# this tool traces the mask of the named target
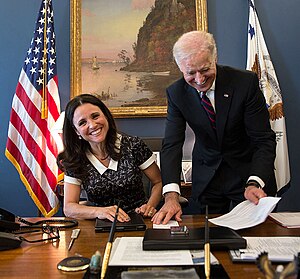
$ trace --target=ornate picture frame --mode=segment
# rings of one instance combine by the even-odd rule
[[[191,30],[207,30],[207,7],[206,0],[179,0],[175,1],[157,0],[132,1],[126,0],[113,0],[115,9],[120,11],[114,20],[115,13],[111,10],[103,11],[108,5],[106,0],[93,1],[89,0],[71,0],[71,98],[82,93],[88,93],[97,94],[109,108],[116,118],[151,117],[165,117],[167,108],[165,93],[166,87],[181,76],[172,57],[172,46],[180,35]],[[101,12],[111,15],[109,19],[113,23],[117,22],[122,15],[121,6],[126,2],[138,4],[152,2],[153,6],[149,10],[140,26],[136,31],[136,41],[132,42],[132,48],[133,54],[129,54],[129,50],[121,45],[112,58],[98,56],[97,50],[105,50],[105,46],[101,42],[107,41],[102,35],[96,48],[88,44],[92,35],[94,41],[99,38],[94,34],[90,35],[88,41],[86,33],[90,31],[101,27],[94,28],[95,24],[107,15],[94,15],[98,11],[93,7],[87,8],[88,3],[100,5],[103,1]],[[108,37],[112,37],[118,28],[114,26]],[[92,24],[93,28],[88,28],[83,24]],[[130,13],[126,9],[126,16],[131,17]],[[119,89],[113,87],[120,82]],[[123,31],[122,36],[126,36],[126,31]],[[173,20],[165,20],[169,16]],[[81,33],[84,27],[84,35]],[[194,17],[189,15],[193,13]]]

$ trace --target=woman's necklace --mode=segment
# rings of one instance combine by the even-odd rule
[[[109,157],[108,153],[104,158],[100,158],[100,160],[104,160],[103,161],[107,159]]]
[[[100,161],[106,161],[108,159],[109,155],[108,153],[105,157],[103,157],[99,154],[93,153],[94,156]]]

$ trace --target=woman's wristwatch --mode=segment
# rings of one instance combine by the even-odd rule
[[[246,184],[245,189],[249,186],[254,186],[260,189],[262,189],[261,185],[256,181],[254,180],[249,180]]]

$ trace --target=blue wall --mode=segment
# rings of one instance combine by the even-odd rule
[[[4,155],[12,99],[27,49],[28,49],[41,0],[11,0],[9,1],[1,1],[0,18],[0,39],[0,92],[1,96],[0,111],[0,206],[22,216],[34,216],[38,213],[36,208],[19,178],[18,173]],[[297,82],[298,68],[300,64],[299,44],[300,40],[299,32],[300,18],[297,13],[300,8],[300,2],[296,0],[283,1],[279,0],[256,0],[256,5],[267,45],[279,80],[284,100],[292,179],[290,189],[284,196],[278,207],[282,210],[300,210],[300,204],[297,199],[300,195],[300,173],[297,168],[300,164],[300,154],[298,146],[299,133],[297,122],[297,114],[299,110],[300,98]],[[214,34],[218,47],[218,63],[231,65],[236,67],[245,68],[246,62],[247,42],[248,0],[208,0],[208,19],[209,31]],[[59,85],[62,106],[63,110],[69,98],[70,90],[70,0],[53,0],[56,36]],[[117,119],[118,128],[127,133],[145,137],[162,137],[164,130],[164,118],[142,118],[138,119]]]

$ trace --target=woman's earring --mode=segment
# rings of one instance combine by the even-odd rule
[[[82,138],[79,134],[78,138],[81,140]]]

